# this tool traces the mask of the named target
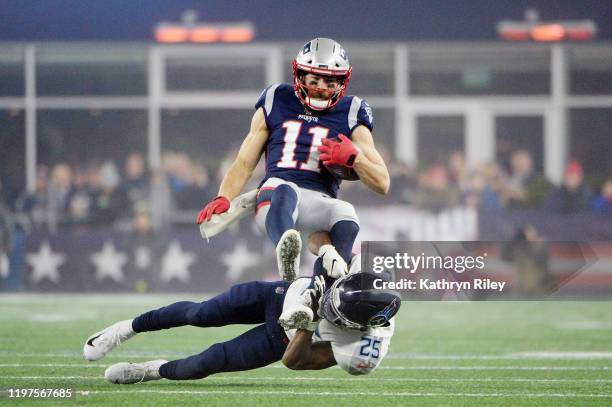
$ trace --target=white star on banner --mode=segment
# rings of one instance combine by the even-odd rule
[[[258,264],[261,258],[258,252],[252,251],[249,250],[245,243],[239,242],[231,252],[224,253],[221,257],[221,262],[227,267],[227,277],[230,282],[237,281],[246,270]]]
[[[116,282],[120,282],[124,280],[124,277],[122,268],[127,262],[127,256],[123,253],[116,250],[113,243],[110,241],[105,242],[101,251],[94,253],[90,256],[90,261],[95,265],[96,269],[95,276],[96,280],[100,281],[106,278],[110,278]]]
[[[38,252],[35,254],[29,254],[25,257],[27,262],[32,267],[31,280],[35,285],[45,278],[50,280],[55,283],[58,283],[60,279],[58,268],[65,262],[65,255],[58,253],[54,253],[51,249],[49,242],[45,241],[40,247]]]
[[[161,272],[160,276],[161,280],[167,283],[173,279],[186,283],[190,281],[189,267],[195,262],[195,255],[191,253],[182,250],[180,244],[177,240],[173,240],[170,244],[166,252],[162,258],[161,268]]]

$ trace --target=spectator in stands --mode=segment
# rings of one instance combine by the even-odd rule
[[[196,210],[201,207],[202,197],[205,200],[212,199],[211,192],[208,188],[209,182],[208,170],[202,165],[193,163],[192,161],[189,161],[184,173],[183,176],[186,182],[185,186],[181,192],[177,197],[177,205],[179,209]]]
[[[546,202],[546,209],[552,212],[563,214],[576,214],[586,209],[590,196],[589,188],[584,182],[584,175],[582,166],[577,160],[573,160],[567,165],[564,177],[563,184],[558,187],[553,189],[549,195]]]
[[[92,205],[92,195],[89,184],[89,176],[88,171],[83,168],[76,168],[74,171],[73,184],[67,198],[67,222],[71,225],[86,225],[90,220]]]
[[[460,202],[460,191],[455,187],[449,185],[448,174],[446,168],[441,165],[433,165],[424,173],[419,178],[419,187],[416,193],[414,201],[414,205],[418,208],[434,212],[439,212],[445,209],[457,206]]]
[[[204,166],[193,162],[187,154],[183,153],[167,153],[164,162],[164,170],[166,171],[175,209],[183,210],[192,210],[200,208],[202,200],[211,198],[208,188],[209,182],[208,172]]]
[[[589,207],[592,212],[610,214],[612,214],[612,178],[608,178],[604,183],[601,188],[601,194],[590,201]]]
[[[122,182],[121,188],[127,197],[130,203],[130,211],[135,212],[137,206],[142,202],[148,202],[150,199],[150,176],[146,168],[145,160],[142,154],[137,152],[132,152],[126,159],[124,168],[125,172],[125,176]]]
[[[465,161],[465,157],[463,152],[459,150],[454,150],[449,156],[447,165],[449,174],[449,183],[454,186],[460,190],[466,188],[468,180],[468,174],[467,167]]]
[[[31,193],[24,191],[17,200],[16,205],[16,211],[21,214],[26,216],[28,220],[35,228],[39,228],[46,224],[47,216],[47,210],[49,174],[49,168],[42,164],[37,170],[35,186],[35,191]]]
[[[97,191],[94,196],[94,202],[92,210],[92,224],[110,226],[117,221],[125,217],[129,211],[129,202],[123,190],[118,188],[120,181],[118,171],[114,163],[109,161],[93,171],[92,178]]]
[[[71,167],[66,163],[59,163],[53,166],[51,174],[51,181],[48,188],[47,213],[47,218],[52,231],[59,225],[64,223],[67,219],[68,200],[72,185],[73,173]]]
[[[505,188],[504,189],[504,196],[505,206],[509,208],[524,209],[535,209],[541,207],[552,186],[544,177],[536,174],[533,167],[533,159],[531,153],[526,150],[517,150],[511,153],[510,161],[511,173]]]
[[[463,194],[462,201],[465,205],[479,209],[488,210],[497,210],[501,208],[501,201],[500,196],[503,189],[503,181],[501,169],[498,165],[493,163],[485,165],[478,166],[475,171],[471,172],[467,178],[464,189],[462,191]]]

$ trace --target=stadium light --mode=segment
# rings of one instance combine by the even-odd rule
[[[503,20],[497,24],[497,31],[499,36],[503,39],[509,41],[524,41],[553,42],[567,40],[582,41],[594,39],[597,32],[597,24],[592,20],[574,20],[540,21],[538,11],[534,9],[527,9],[525,13],[525,19],[521,21]]]
[[[212,23],[200,22],[197,18],[197,13],[192,10],[187,10],[183,15],[181,22],[162,22],[156,25],[154,33],[157,42],[166,43],[210,43],[223,42],[240,43],[249,42],[253,40],[255,36],[255,28],[252,22]]]

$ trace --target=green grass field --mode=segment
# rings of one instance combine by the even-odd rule
[[[254,371],[222,374],[198,381],[175,382],[163,380],[136,385],[113,385],[102,379],[106,365],[122,361],[140,361],[158,358],[172,359],[199,352],[214,342],[228,339],[245,330],[244,326],[205,329],[189,327],[141,335],[122,345],[102,361],[91,363],[81,359],[81,348],[88,335],[117,320],[133,317],[143,311],[181,299],[199,300],[198,296],[62,296],[0,295],[0,388],[71,388],[77,394],[73,399],[47,402],[53,405],[194,405],[301,405],[350,406],[401,405],[433,406],[456,405],[531,405],[546,406],[569,405],[612,405],[612,308],[610,303],[584,303],[570,302],[404,303],[398,317],[397,329],[388,355],[379,370],[366,377],[352,377],[337,368],[316,372],[291,371],[278,364]],[[39,400],[9,399],[4,392],[0,398],[0,405],[42,404]]]

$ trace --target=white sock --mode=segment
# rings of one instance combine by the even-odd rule
[[[119,328],[119,332],[122,337],[126,338],[130,338],[136,334],[136,333],[133,329],[132,325],[133,319],[122,321],[121,322]]]

